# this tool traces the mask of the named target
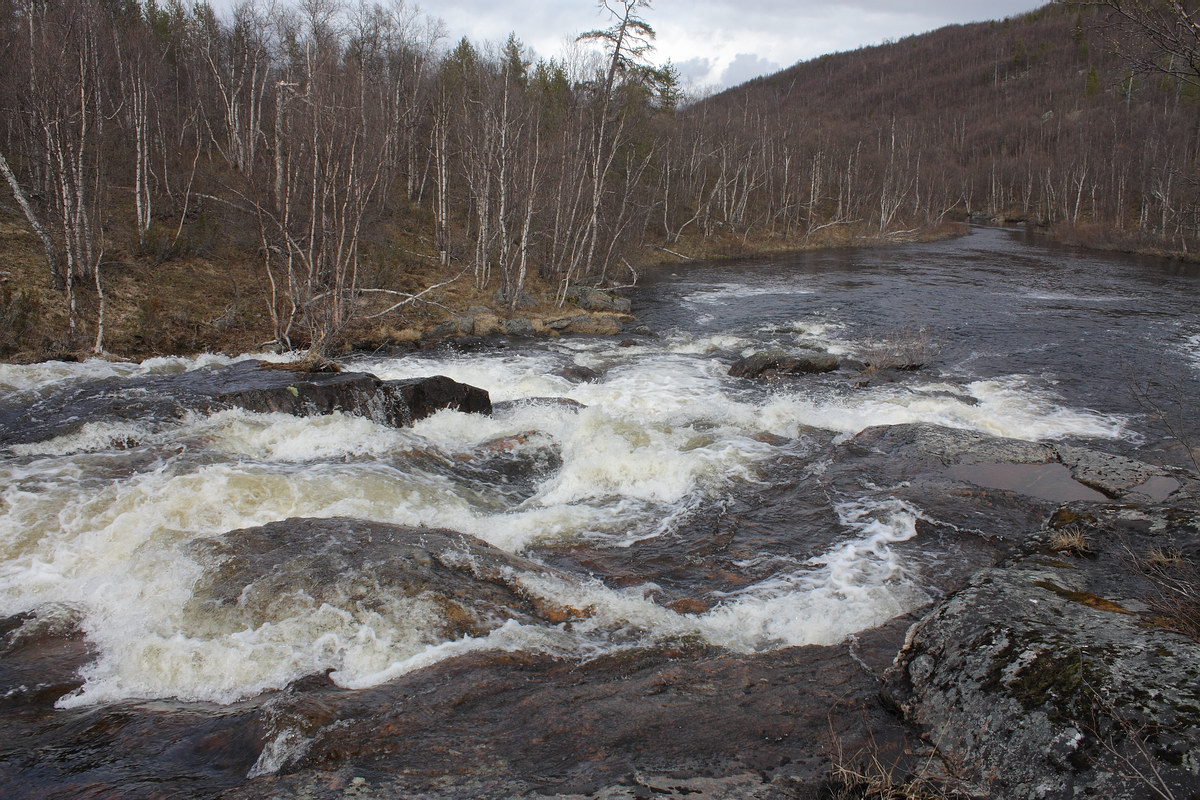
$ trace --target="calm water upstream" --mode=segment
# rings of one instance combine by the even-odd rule
[[[853,495],[820,489],[838,442],[870,426],[926,422],[1029,440],[1071,440],[1161,463],[1186,464],[1184,443],[1200,433],[1192,399],[1200,395],[1200,272],[1163,263],[1045,246],[1011,231],[978,229],[960,240],[889,248],[813,253],[771,261],[680,268],[651,275],[634,296],[634,312],[662,337],[623,347],[608,337],[515,342],[479,353],[354,359],[349,366],[387,379],[440,374],[489,390],[493,402],[563,397],[583,405],[517,401],[489,417],[443,412],[401,431],[342,415],[308,419],[230,411],[163,424],[92,422],[70,435],[0,450],[0,618],[27,612],[80,627],[96,652],[79,687],[56,700],[58,709],[86,708],[137,698],[230,704],[325,670],[339,687],[365,688],[475,649],[532,650],[580,659],[634,645],[690,639],[745,653],[809,643],[831,643],[927,602],[939,553],[922,552],[916,521],[928,512],[876,486]],[[525,591],[590,613],[569,626],[498,622],[487,635],[442,642],[436,605],[418,595],[368,604],[244,587],[237,614],[217,613],[204,596],[205,576],[239,555],[203,547],[230,531],[292,517],[338,516],[459,530],[563,571],[571,580],[528,575]],[[937,350],[926,369],[867,382],[851,371],[763,383],[727,377],[732,360],[768,348],[815,348],[854,359],[891,334],[921,328]],[[231,360],[208,356],[121,364],[0,365],[0,402],[27,404],[81,381],[186,371]],[[281,740],[253,767],[256,775],[276,769],[303,745]],[[327,578],[357,598],[363,573],[353,569]],[[576,384],[555,374],[575,364],[600,373],[595,382]],[[733,552],[715,544],[736,524],[742,533]]]

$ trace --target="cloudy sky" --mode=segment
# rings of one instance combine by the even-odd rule
[[[658,31],[656,62],[671,59],[694,87],[726,87],[816,56],[928,31],[948,24],[1001,18],[1042,6],[1050,0],[848,0],[655,0],[643,16]],[[511,31],[543,57],[558,54],[575,33],[608,25],[609,16],[601,13],[593,0],[414,0],[426,13],[444,19],[451,41],[466,35],[475,40],[502,40]]]

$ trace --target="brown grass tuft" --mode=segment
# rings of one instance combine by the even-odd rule
[[[1091,550],[1085,531],[1080,525],[1073,524],[1064,526],[1053,531],[1050,540],[1051,550],[1080,556],[1089,554]]]

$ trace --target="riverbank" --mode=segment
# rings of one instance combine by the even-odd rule
[[[108,357],[141,360],[156,356],[254,352],[273,345],[273,329],[269,314],[271,286],[254,254],[215,242],[200,252],[168,258],[113,247],[101,269],[106,303],[103,348]],[[371,270],[375,285],[400,294],[367,294],[354,319],[336,335],[332,352],[414,349],[446,340],[494,335],[554,336],[566,333],[617,335],[638,328],[626,306],[607,304],[600,298],[581,303],[577,292],[559,301],[560,286],[532,274],[515,308],[500,301],[496,285],[478,286],[469,273],[449,282],[431,254],[396,248],[392,254],[403,259],[389,267]],[[80,291],[78,329],[69,330],[64,295],[50,286],[39,242],[13,208],[0,209],[0,340],[0,360],[26,364],[48,359],[75,360],[93,357],[98,307],[94,291]],[[965,234],[965,225],[944,225],[882,234],[861,226],[831,226],[807,236],[746,237],[729,235],[683,237],[679,242],[646,244],[633,268],[638,273],[657,267],[715,260],[738,260],[833,248],[885,246],[905,242],[933,241]],[[419,298],[392,311],[380,314],[405,294]],[[292,343],[301,348],[306,344],[298,337]]]
[[[1060,224],[1047,228],[1031,227],[1034,232],[1058,244],[1094,250],[1160,258],[1195,264],[1200,262],[1200,252],[1188,248],[1186,239],[1179,237],[1177,246],[1173,243],[1168,243],[1158,238],[1145,236],[1139,233],[1112,230],[1099,225],[1081,224],[1072,225]]]

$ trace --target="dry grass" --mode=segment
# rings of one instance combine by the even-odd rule
[[[1050,548],[1057,552],[1067,553],[1080,556],[1089,554],[1091,550],[1084,528],[1076,524],[1064,526],[1053,531],[1050,538]]]
[[[901,329],[872,337],[861,350],[860,355],[870,371],[891,369],[906,370],[916,370],[927,366],[937,357],[938,348],[929,329],[921,327]]]
[[[828,793],[824,796],[831,800],[963,800],[971,796],[953,786],[947,776],[935,775],[935,754],[931,754],[916,773],[903,774],[894,767],[886,766],[875,754],[865,754],[848,762],[836,760],[827,785]]]
[[[1145,600],[1154,614],[1153,621],[1161,626],[1200,641],[1200,565],[1180,551],[1171,547],[1152,549],[1143,554],[1130,553],[1134,565],[1154,586],[1155,594]]]
[[[1046,235],[1054,241],[1071,246],[1098,250],[1127,253],[1194,262],[1200,260],[1200,251],[1194,238],[1190,243],[1185,239],[1178,237],[1163,238],[1141,229],[1119,230],[1099,224],[1081,222],[1076,224],[1056,223],[1046,231]]]

